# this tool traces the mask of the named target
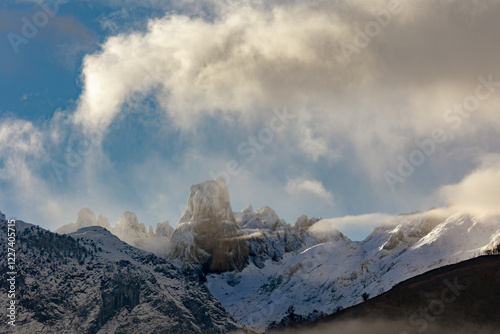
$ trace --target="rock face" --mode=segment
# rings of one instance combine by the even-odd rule
[[[184,275],[166,260],[128,245],[102,227],[86,227],[68,235],[60,235],[17,220],[16,265],[17,277],[16,298],[17,308],[16,333],[80,333],[84,334],[137,333],[221,333],[232,332],[241,328],[231,318],[197,277]],[[0,223],[0,239],[6,240],[6,221],[2,219]],[[8,291],[7,280],[0,280],[0,291]],[[0,267],[7,267],[7,256],[0,258]],[[7,243],[0,243],[0,250],[6,255]]]
[[[139,239],[150,236],[148,231],[146,229],[144,223],[139,223],[136,213],[129,212],[127,211],[120,215],[119,219],[116,225],[113,227],[112,232],[122,240],[126,242],[131,245],[136,246],[134,243],[137,239]]]
[[[78,213],[78,215],[76,223],[71,223],[63,226],[56,230],[56,233],[65,234],[73,232],[81,228],[92,226],[100,226],[105,228],[110,231],[111,229],[108,219],[100,215],[97,217],[90,209],[86,208],[82,208]]]
[[[188,203],[172,237],[170,258],[178,260],[185,269],[196,269],[187,267],[199,266],[205,273],[220,273],[235,270],[241,270],[248,262],[248,245],[241,230],[237,225],[231,206],[226,181],[222,178],[218,178],[191,187]]]
[[[274,210],[267,206],[263,207],[256,212],[253,212],[252,206],[250,205],[243,210],[235,214],[237,224],[241,229],[245,235],[249,248],[249,254],[250,262],[259,268],[263,268],[266,260],[277,261],[281,260],[285,253],[297,250],[303,246],[301,238],[305,233],[300,234],[295,232],[291,226],[278,216]]]
[[[157,225],[153,233],[154,233],[154,235],[158,237],[162,237],[166,238],[170,240],[174,232],[174,230],[170,225],[169,221],[164,221],[166,222],[158,223]]]

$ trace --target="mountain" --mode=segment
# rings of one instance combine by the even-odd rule
[[[312,323],[301,324],[292,316],[287,319],[286,326],[279,330],[269,331],[269,333],[315,334],[336,332],[349,334],[406,333],[465,333],[500,333],[500,255],[489,255],[469,260],[435,269],[400,283],[387,292],[358,305],[322,318]]]
[[[111,232],[123,241],[133,246],[155,254],[161,257],[165,256],[169,253],[170,247],[170,240],[173,234],[174,230],[170,225],[168,221],[162,223],[158,223],[154,231],[153,230],[151,225],[147,231],[144,223],[139,223],[138,219],[135,213],[129,212],[127,211],[122,214],[114,227],[110,229]]]
[[[262,267],[252,263],[240,272],[231,272],[207,276],[207,285],[212,293],[239,323],[256,330],[262,330],[278,323],[289,315],[291,308],[296,315],[313,320],[319,316],[334,313],[340,309],[355,305],[363,301],[363,294],[377,296],[403,281],[433,269],[472,258],[482,254],[500,243],[500,226],[498,217],[476,217],[464,212],[450,213],[439,209],[426,212],[398,216],[377,228],[364,241],[358,242],[353,241],[319,221],[310,226],[305,232],[302,240],[309,238],[323,239],[311,246],[311,240],[305,247],[286,253],[277,261],[267,260]]]
[[[161,257],[165,257],[169,252],[170,240],[173,234],[174,230],[168,221],[157,224],[154,231],[151,226],[147,231],[144,223],[139,223],[136,214],[128,211],[123,213],[114,227],[111,227],[107,218],[100,215],[97,217],[89,208],[82,208],[78,213],[77,219],[76,223],[70,223],[59,228],[54,232],[61,234],[68,234],[76,231],[81,228],[93,226],[100,226],[105,228],[113,234],[130,245],[155,254]]]
[[[147,333],[227,333],[241,328],[231,318],[198,278],[181,274],[178,269],[164,259],[130,246],[113,235],[105,228],[98,226],[84,227],[68,235],[60,235],[18,220],[16,226],[17,310],[16,333]],[[0,240],[6,240],[7,222],[1,219]],[[7,297],[8,283],[2,279],[0,286],[3,298]],[[0,267],[7,273],[7,256],[0,258]],[[7,254],[7,244],[2,241],[1,246],[3,254]],[[2,327],[7,326],[4,320]]]
[[[185,269],[193,269],[200,268],[206,273],[218,273],[233,270],[241,270],[247,264],[249,253],[247,244],[240,229],[237,225],[231,206],[226,181],[222,178],[217,178],[191,187],[187,206],[180,219],[171,241],[171,252],[169,257],[179,262],[181,267]]]
[[[95,214],[87,208],[83,208],[78,212],[77,221],[74,223],[70,223],[59,228],[55,232],[62,234],[66,234],[74,232],[81,228],[93,226],[100,226],[106,228],[107,230],[111,230],[111,227],[107,218],[100,215],[97,218]]]
[[[365,295],[376,296],[389,290],[400,282],[433,269],[473,258],[491,251],[500,243],[500,216],[478,216],[455,209],[436,209],[399,215],[378,226],[364,241],[353,241],[332,226],[329,220],[300,216],[293,226],[281,219],[274,210],[265,206],[255,212],[251,204],[240,212],[232,212],[227,184],[220,178],[191,187],[187,206],[174,232],[168,231],[165,237],[152,237],[130,212],[111,231],[130,244],[147,250],[163,248],[163,253],[156,253],[167,258],[185,273],[198,273],[212,294],[237,322],[257,331],[277,325],[293,311],[296,316],[311,320],[360,303]]]

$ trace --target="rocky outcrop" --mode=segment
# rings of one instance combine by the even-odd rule
[[[249,248],[249,258],[251,263],[255,264],[258,268],[262,268],[266,260],[279,261],[283,257],[285,253],[294,251],[303,246],[297,234],[290,225],[280,218],[274,210],[268,206],[264,206],[255,213],[250,205],[243,210],[235,214],[237,225],[241,227]]]
[[[63,226],[56,230],[56,233],[62,234],[66,234],[74,232],[81,228],[92,226],[100,226],[105,228],[111,232],[111,228],[109,222],[107,218],[100,215],[97,217],[90,209],[86,208],[82,208],[78,213],[78,215],[76,223],[71,223]]]
[[[200,268],[206,273],[220,273],[235,270],[241,270],[248,262],[248,245],[241,230],[237,225],[232,210],[226,182],[223,178],[218,178],[191,187],[189,199],[185,210],[172,237],[170,257],[180,262],[184,269],[191,269]]]
[[[139,223],[137,216],[135,213],[127,211],[120,215],[119,219],[116,225],[113,227],[112,232],[122,240],[136,247],[135,241],[142,238],[150,237],[149,232],[147,231],[144,223]]]

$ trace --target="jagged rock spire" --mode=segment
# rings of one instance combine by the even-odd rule
[[[227,185],[223,178],[213,179],[191,187],[189,199],[185,210],[172,237],[172,248],[171,257],[181,259],[184,263],[201,266],[204,272],[223,272],[237,269],[241,270],[248,262],[248,246],[240,229],[236,224],[230,201]]]

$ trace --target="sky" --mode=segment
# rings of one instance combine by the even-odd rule
[[[338,218],[340,230],[352,238],[361,239],[387,215],[450,205],[462,206],[483,213],[495,211],[500,197],[500,145],[498,108],[500,100],[500,3],[496,1],[298,0],[281,1],[97,0],[62,1],[6,0],[0,6],[0,210],[6,214],[53,230],[76,219],[77,211],[85,206],[115,223],[122,212],[133,211],[147,226],[168,220],[175,226],[187,202],[190,186],[218,176],[226,177],[234,212],[251,203],[256,210],[266,204],[292,225],[301,214],[321,218]]]

